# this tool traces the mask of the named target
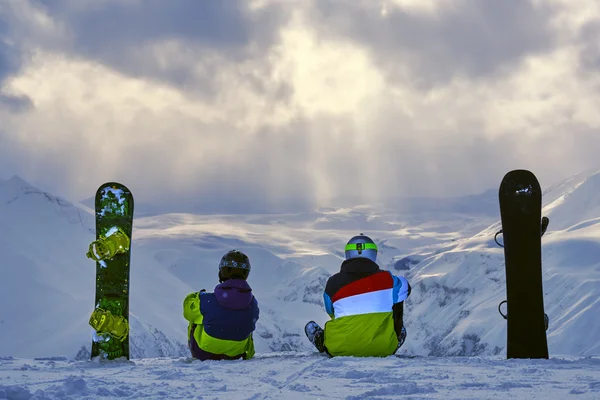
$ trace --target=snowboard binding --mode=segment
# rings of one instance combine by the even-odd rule
[[[549,222],[549,218],[545,216],[543,216],[541,222],[541,236],[543,236],[547,229]],[[504,232],[501,228],[494,236],[494,240],[498,246],[503,247],[504,247],[504,245],[500,243],[497,239],[498,236]]]
[[[128,337],[129,329],[128,321],[124,317],[118,316],[113,316],[110,311],[98,308],[93,311],[89,321],[90,326],[100,335],[107,334],[116,339],[122,342]]]
[[[503,304],[507,304],[507,300],[505,300],[501,302],[498,307],[498,310],[501,316],[506,320],[508,319],[508,314],[502,312],[501,307]],[[544,314],[544,320],[545,330],[547,331],[549,327],[549,318],[547,314],[545,312]]]
[[[86,254],[87,257],[96,261],[111,259],[116,255],[120,253],[126,253],[130,247],[130,239],[127,235],[121,228],[117,228],[113,233],[108,236],[99,239],[91,243],[88,251]]]

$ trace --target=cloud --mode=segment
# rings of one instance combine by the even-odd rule
[[[600,74],[599,70],[600,68],[600,20],[595,20],[585,24],[581,32],[581,37],[582,45],[579,53],[580,65],[581,71],[586,74],[591,74],[597,76]]]
[[[145,202],[180,200],[209,209],[247,210],[292,209],[339,201],[379,201],[393,196],[453,195],[468,194],[497,186],[505,173],[512,168],[531,168],[548,184],[583,169],[598,167],[596,149],[599,145],[600,76],[594,72],[596,35],[600,12],[591,12],[588,0],[540,2],[449,0],[445,2],[388,1],[240,2],[166,2],[64,0],[37,2],[13,0],[0,13],[8,22],[0,33],[6,45],[0,52],[2,86],[0,100],[1,129],[0,156],[6,169],[76,198],[89,197],[103,181],[122,180]],[[22,98],[21,106],[6,106]]]
[[[515,68],[524,58],[554,50],[557,43],[557,31],[551,26],[558,6],[551,3],[535,3],[521,0],[453,0],[440,2],[425,9],[415,6],[416,2],[400,2],[396,5],[380,1],[358,1],[324,0],[318,2],[310,15],[315,27],[323,36],[355,41],[369,50],[378,64],[386,71],[388,79],[404,78],[427,88],[448,82],[457,76],[466,76],[472,79],[484,77]]]
[[[20,56],[10,43],[8,39],[8,29],[4,21],[0,19],[0,83],[19,70],[20,65],[21,63]],[[31,106],[29,99],[25,96],[16,96],[9,93],[4,93],[0,90],[0,109],[7,109],[13,112],[19,112]]]
[[[31,101],[28,97],[24,96],[15,96],[3,94],[0,93],[0,108],[5,108],[12,112],[17,112],[26,110],[32,106]]]
[[[76,62],[66,57],[39,53],[18,78],[11,79],[9,87],[15,92],[31,93],[35,108],[34,112],[12,116],[8,127],[19,134],[15,141],[30,144],[28,151],[34,162],[23,167],[27,176],[46,176],[51,164],[55,176],[65,177],[67,187],[91,187],[110,177],[133,182],[144,195],[161,198],[171,193],[184,194],[191,191],[209,194],[218,192],[225,196],[255,198],[304,196],[309,191],[300,168],[306,161],[305,136],[286,133],[291,128],[281,127],[275,130],[266,125],[264,116],[257,122],[255,113],[271,113],[271,118],[278,118],[271,105],[254,96],[253,91],[241,84],[221,92],[221,106],[189,96],[169,86],[132,78],[102,66],[82,60]],[[228,103],[235,96],[255,105],[251,111],[237,110],[240,105]],[[280,193],[271,193],[276,185],[285,185],[288,180],[287,171],[293,178],[293,184]],[[226,75],[235,79],[235,71],[229,71]],[[236,113],[240,118],[231,118]]]
[[[68,31],[65,47],[71,52],[116,69],[133,77],[145,77],[185,88],[201,89],[205,95],[219,91],[214,79],[224,63],[238,63],[252,57],[263,57],[268,49],[276,40],[279,27],[286,21],[286,11],[276,3],[267,7],[249,8],[249,2],[244,0],[213,1],[179,0],[175,2],[156,0],[97,1],[83,0],[49,0],[41,2],[44,11]]]

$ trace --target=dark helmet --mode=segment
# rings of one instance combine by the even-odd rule
[[[219,264],[219,279],[221,283],[229,279],[247,279],[250,272],[251,267],[249,259],[245,254],[237,250],[231,250],[222,257]]]
[[[361,257],[370,259],[374,262],[376,262],[377,253],[378,249],[376,245],[371,238],[361,233],[357,236],[352,237],[348,242],[345,248],[345,256],[347,260],[353,258]]]

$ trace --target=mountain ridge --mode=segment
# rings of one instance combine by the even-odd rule
[[[308,319],[324,324],[329,318],[323,310],[322,293],[327,278],[338,270],[343,257],[343,245],[349,237],[363,230],[380,244],[379,266],[407,276],[414,289],[405,306],[405,321],[409,336],[402,350],[412,354],[431,356],[459,356],[500,355],[505,349],[506,323],[497,312],[497,304],[505,298],[503,252],[492,239],[501,224],[496,216],[453,211],[406,214],[386,207],[364,206],[324,209],[295,214],[229,215],[166,214],[135,217],[132,251],[131,306],[133,357],[181,356],[186,354],[186,324],[180,307],[186,294],[203,289],[211,290],[217,283],[218,258],[234,246],[248,253],[253,266],[249,281],[262,309],[254,339],[258,353],[312,350],[302,331]],[[0,355],[37,356],[61,355],[86,358],[92,332],[86,321],[92,311],[95,264],[84,255],[94,236],[94,214],[79,205],[39,190],[17,176],[0,182],[0,235],[0,250],[4,255],[0,270],[0,301],[17,305],[0,311]],[[600,264],[594,257],[600,250],[600,202],[592,195],[600,189],[598,172],[574,177],[547,187],[543,213],[550,216],[550,226],[543,240],[545,311],[550,315],[549,344],[551,353],[587,355],[600,351],[594,337],[600,337],[600,326],[594,317],[599,311]],[[20,293],[37,293],[23,297]]]

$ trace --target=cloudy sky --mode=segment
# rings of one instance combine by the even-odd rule
[[[265,203],[292,200],[302,204],[324,204],[339,196],[363,199],[411,195],[456,195],[496,188],[505,172],[519,167],[533,170],[545,185],[587,168],[600,168],[600,5],[597,0],[210,0],[0,0],[0,178],[16,174],[39,186],[74,199],[88,198],[103,181],[122,180],[142,199],[185,196],[199,199],[239,199]]]

